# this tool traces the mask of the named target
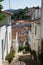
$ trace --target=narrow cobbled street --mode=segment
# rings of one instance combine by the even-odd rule
[[[15,60],[17,61],[13,60],[10,65],[41,65],[40,62],[37,61],[37,62],[33,60],[27,60],[23,61]]]

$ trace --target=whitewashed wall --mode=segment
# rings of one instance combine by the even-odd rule
[[[32,18],[32,20],[37,19],[41,17],[41,8],[37,9],[33,9]]]
[[[16,51],[16,39],[11,40],[14,42],[12,42],[14,50]]]
[[[33,22],[32,25],[32,45],[31,46],[32,50],[35,50],[37,54],[39,52],[40,54],[41,48],[41,43],[40,32],[40,24],[37,24]],[[36,34],[35,33],[35,25],[37,27]]]
[[[32,42],[32,35],[31,31],[28,31],[28,42],[31,48]]]
[[[6,29],[5,26],[0,27],[0,51],[1,53],[0,53],[0,65],[2,64],[2,40],[3,40],[3,43],[4,43],[3,46],[4,47],[4,44],[5,44],[5,32],[6,32]],[[6,56],[6,48],[3,54],[4,54],[4,57],[3,58]],[[4,48],[3,49],[4,49]],[[5,53],[5,54],[4,53]]]
[[[41,9],[42,7],[41,12],[41,38],[43,41],[43,0],[42,1],[42,5]]]
[[[18,52],[19,46],[18,34],[18,32],[16,32],[16,37],[17,38],[13,39],[13,47],[16,52]]]
[[[1,47],[2,49],[1,44],[1,28],[0,31],[0,53],[1,51],[0,56],[0,65],[2,65],[2,51]]]
[[[5,36],[6,30],[5,26],[2,26],[1,29],[1,41],[0,39],[1,43],[1,48],[2,46],[2,39],[3,41],[3,50],[4,48],[5,40]],[[5,58],[6,54],[6,48],[4,51],[5,54],[4,55]]]
[[[11,26],[8,26],[8,52],[9,54],[12,42],[12,30]]]
[[[11,46],[12,40],[12,35],[11,31],[12,33],[11,29],[12,31],[11,26],[8,26],[7,29],[7,34],[8,32],[7,37],[5,37],[6,35],[6,26],[2,26],[1,28],[0,26],[0,65],[2,65],[2,39],[3,41],[3,59],[4,61],[7,54],[7,49],[9,54]],[[7,46],[7,42],[8,44],[8,49]],[[5,41],[6,41],[6,42],[5,43]],[[4,49],[4,47],[5,47],[5,48]]]

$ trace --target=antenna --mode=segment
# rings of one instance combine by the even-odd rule
[[[9,1],[9,10],[10,8],[10,0]]]

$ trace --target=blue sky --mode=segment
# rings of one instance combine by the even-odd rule
[[[10,9],[15,9],[28,7],[39,6],[41,6],[41,0],[10,0]],[[9,9],[9,0],[5,0],[1,3],[3,4],[3,8],[4,10]]]

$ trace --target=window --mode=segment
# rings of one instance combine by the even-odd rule
[[[34,30],[34,23],[32,23],[33,28]]]
[[[37,34],[37,26],[35,26],[35,34]]]
[[[2,60],[4,58],[4,54],[3,45],[3,39],[2,41]]]
[[[11,33],[9,31],[9,39],[11,39]]]

